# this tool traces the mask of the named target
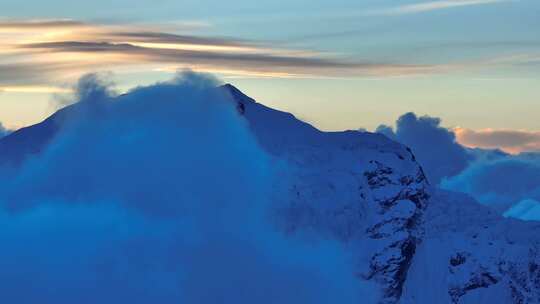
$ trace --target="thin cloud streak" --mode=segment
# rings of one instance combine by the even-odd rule
[[[0,19],[0,29],[32,29],[55,28],[67,28],[87,26],[82,22],[74,20],[68,19],[39,20],[4,20]]]
[[[53,94],[62,93],[69,93],[73,91],[72,89],[50,86],[0,86],[0,93],[4,92],[9,93],[49,93]]]
[[[375,63],[349,62],[319,57],[286,56],[261,53],[250,54],[231,52],[218,52],[203,50],[185,50],[179,49],[142,47],[127,43],[118,44],[101,42],[64,41],[66,42],[39,43],[20,46],[24,49],[39,49],[47,53],[51,52],[68,53],[89,54],[104,53],[128,56],[133,60],[144,63],[154,63],[158,62],[169,63],[174,63],[204,66],[210,68],[217,66],[233,69],[257,72],[282,73],[289,73],[309,75],[343,75],[356,76],[372,74],[377,75],[394,75],[417,74],[431,71],[433,67],[426,65],[404,65],[385,63]]]
[[[39,43],[23,45],[21,49],[37,49],[48,51],[75,53],[87,53],[106,52],[149,57],[151,61],[177,61],[188,60],[223,61],[251,63],[267,63],[276,66],[290,67],[325,68],[356,68],[381,66],[384,64],[349,63],[317,57],[313,58],[307,57],[279,56],[263,54],[265,53],[252,54],[222,53],[209,51],[202,49],[198,51],[178,49],[150,47],[143,47],[128,43],[89,42],[79,41],[64,41],[62,42]]]
[[[454,8],[468,6],[472,6],[492,4],[514,1],[512,0],[443,0],[439,1],[434,1],[412,4],[403,5],[394,7],[379,9],[368,11],[367,15],[397,15],[414,14],[438,10]]]
[[[231,38],[202,37],[187,35],[183,35],[159,32],[139,32],[128,31],[124,32],[111,32],[109,35],[117,39],[125,39],[146,42],[170,44],[172,43],[205,45],[218,46],[245,46],[250,43],[247,41],[243,41]]]

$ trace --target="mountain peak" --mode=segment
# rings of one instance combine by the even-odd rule
[[[256,103],[256,101],[245,94],[243,92],[233,85],[229,83],[228,83],[219,87],[219,88],[224,90],[230,94],[236,102],[249,102]]]

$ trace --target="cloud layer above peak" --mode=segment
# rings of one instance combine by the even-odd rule
[[[73,80],[86,72],[96,72],[106,70],[120,71],[124,70],[144,72],[152,71],[171,72],[186,68],[232,76],[267,77],[341,77],[358,76],[420,74],[432,71],[436,67],[420,64],[399,64],[392,62],[377,62],[345,59],[335,55],[305,49],[274,47],[275,43],[227,37],[218,37],[201,34],[201,29],[181,25],[176,27],[157,25],[131,24],[109,24],[87,23],[71,20],[5,20],[0,22],[0,89],[13,91],[15,87],[46,87]]]

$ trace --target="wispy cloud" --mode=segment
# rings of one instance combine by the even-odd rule
[[[55,19],[49,20],[45,19],[41,20],[0,20],[0,29],[9,29],[13,30],[30,29],[56,28],[61,28],[80,27],[85,26],[85,23],[74,20],[68,19]]]
[[[200,71],[210,71],[233,77],[346,77],[371,76],[389,76],[431,73],[438,67],[421,64],[403,64],[391,62],[374,62],[367,60],[346,60],[335,55],[304,49],[290,49],[283,47],[275,47],[271,43],[262,41],[253,41],[231,37],[215,37],[196,34],[188,28],[172,31],[170,27],[166,27],[131,24],[100,24],[86,23],[73,20],[5,20],[0,22],[0,91],[48,90],[56,84],[75,79],[82,73],[124,69],[143,72],[150,70],[161,71],[189,68]]]
[[[0,88],[0,92],[15,93],[68,93],[72,92],[72,90],[68,88],[64,88],[52,86],[13,86],[11,87],[9,86],[5,86]]]
[[[133,73],[166,72],[189,68],[196,71],[216,73],[223,77],[315,78],[404,77],[450,73],[458,70],[484,68],[496,65],[512,65],[523,61],[524,57],[501,60],[479,60],[475,62],[433,63],[419,63],[411,61],[344,58],[337,55],[308,49],[288,48],[283,44],[278,47],[271,42],[247,40],[233,37],[220,37],[201,35],[191,27],[130,24],[102,24],[86,23],[73,20],[5,20],[0,22],[0,90],[13,92],[26,91],[51,91],[53,87],[72,82],[84,73],[108,71]]]
[[[462,144],[469,147],[489,148],[490,149],[498,148],[511,153],[517,153],[529,151],[540,151],[540,131],[514,130],[497,130],[491,129],[475,130],[460,128],[454,129],[457,140]]]
[[[402,5],[398,6],[379,9],[368,11],[367,15],[396,15],[413,14],[445,9],[460,7],[493,4],[512,1],[514,0],[441,0],[439,1],[433,1],[411,4]]]

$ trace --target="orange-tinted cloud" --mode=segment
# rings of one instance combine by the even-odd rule
[[[512,153],[517,153],[531,151],[540,151],[540,131],[510,130],[497,130],[491,129],[475,130],[460,128],[454,129],[458,142],[468,147],[491,148],[489,149],[497,148]]]
[[[50,88],[71,83],[84,73],[109,71],[116,72],[128,71],[133,74],[149,72],[168,72],[187,68],[203,72],[217,72],[220,76],[231,77],[309,78],[399,77],[450,73],[467,69],[484,68],[493,65],[510,65],[517,60],[521,64],[530,57],[509,58],[505,60],[431,64],[410,62],[361,60],[307,49],[276,47],[271,42],[245,40],[232,37],[219,37],[200,34],[200,29],[190,25],[177,25],[173,26],[140,24],[106,24],[86,23],[73,20],[9,20],[0,22],[0,90],[23,91],[27,88]]]
[[[438,68],[427,65],[347,60],[332,55],[311,50],[278,48],[269,43],[226,37],[216,37],[198,34],[191,28],[177,28],[131,24],[101,24],[85,23],[73,20],[10,20],[0,21],[0,90],[14,90],[34,87],[49,87],[74,80],[83,73],[126,69],[144,71],[166,71],[189,68],[205,72],[218,71],[222,74],[232,77],[347,77],[370,76],[395,76],[431,73]]]

